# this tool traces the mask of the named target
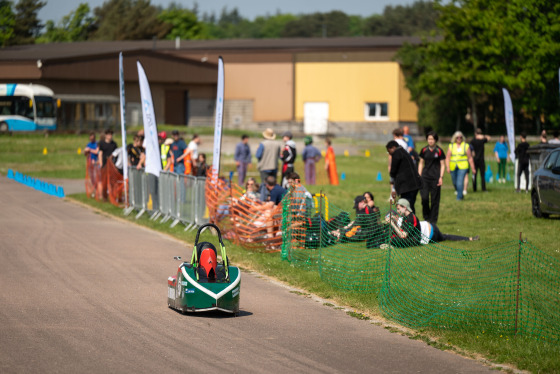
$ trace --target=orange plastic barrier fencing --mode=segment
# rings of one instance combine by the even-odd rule
[[[266,203],[246,197],[241,188],[234,183],[230,184],[223,179],[219,179],[216,185],[212,184],[209,177],[206,184],[206,204],[211,222],[219,226],[225,238],[237,244],[249,249],[271,251],[271,252],[280,251],[282,242],[282,203],[276,206],[270,202]]]
[[[125,196],[124,192],[126,185],[122,175],[109,157],[105,166],[101,168],[99,164],[94,162],[88,157],[86,163],[86,172],[85,181],[86,193],[89,197],[94,198],[98,201],[103,201],[108,200],[114,205],[118,207],[124,206],[125,201]]]

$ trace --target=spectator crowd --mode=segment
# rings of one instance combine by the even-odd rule
[[[425,244],[418,234],[435,241],[452,240],[477,240],[478,236],[464,237],[442,234],[437,225],[440,210],[441,190],[446,172],[450,174],[456,200],[463,201],[468,192],[468,184],[472,178],[472,190],[476,193],[479,178],[482,192],[487,192],[485,145],[492,139],[478,128],[469,143],[462,132],[456,131],[447,147],[440,147],[438,134],[431,130],[425,137],[427,144],[418,151],[407,126],[393,131],[393,139],[386,144],[390,182],[390,197],[396,208],[389,217],[382,219],[371,192],[365,192],[354,199],[355,217],[352,221],[347,213],[329,221],[317,216],[319,226],[326,225],[327,243],[365,241],[368,248],[379,247],[383,242],[382,238],[391,237],[398,243]],[[324,157],[324,166],[330,185],[339,185],[335,154],[331,139],[326,139],[323,153],[315,146],[311,136],[303,138],[303,152],[299,155],[293,134],[286,130],[279,141],[273,129],[269,128],[262,132],[262,140],[255,151],[256,167],[260,178],[249,177],[253,156],[248,135],[243,135],[235,147],[234,160],[237,173],[237,184],[242,187],[242,193],[235,196],[229,191],[226,183],[214,219],[221,219],[236,211],[244,211],[246,218],[230,217],[230,224],[259,230],[264,238],[277,238],[282,214],[280,204],[285,195],[290,191],[290,211],[296,216],[309,217],[318,212],[311,195],[302,184],[302,179],[296,170],[296,160],[301,156],[306,185],[316,185],[316,165]],[[201,137],[195,133],[187,143],[175,129],[169,138],[164,130],[158,134],[162,170],[186,175],[206,176],[209,170],[205,154],[199,152]],[[117,170],[122,173],[123,163],[123,150],[114,142],[112,130],[106,130],[97,143],[95,133],[91,133],[84,152],[93,168],[89,175],[92,181],[99,180],[100,171],[110,158]],[[146,160],[144,135],[141,129],[126,147],[128,166],[139,169],[145,167]],[[496,143],[493,151],[497,166],[496,182],[506,183],[510,151],[503,134]],[[527,135],[522,133],[518,144],[513,153],[518,161],[517,176],[517,192],[520,192],[521,178],[529,179],[529,164]],[[423,222],[419,220],[416,211],[417,194],[421,198]],[[313,221],[294,219],[292,224],[312,227]],[[557,130],[548,144],[560,143]],[[547,134],[543,131],[540,142],[547,142]],[[405,227],[416,228],[415,234]],[[526,192],[529,184],[525,183]]]

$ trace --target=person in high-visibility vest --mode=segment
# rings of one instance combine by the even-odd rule
[[[171,151],[170,153],[170,148],[173,141],[172,139],[168,138],[160,145],[160,153],[162,165],[163,170],[166,171],[170,170],[172,167],[172,161],[173,155]]]
[[[446,166],[447,172],[451,174],[453,184],[455,188],[457,196],[457,200],[463,200],[464,192],[464,178],[470,165],[473,174],[475,174],[476,170],[469,144],[465,140],[465,138],[462,132],[458,131],[453,134],[446,157]]]

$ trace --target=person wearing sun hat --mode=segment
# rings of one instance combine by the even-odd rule
[[[265,184],[266,177],[270,175],[271,176],[277,177],[278,168],[278,164],[281,148],[281,144],[275,140],[277,136],[271,128],[267,128],[262,134],[264,139],[260,144],[256,152],[256,157],[258,161],[257,168],[259,170],[261,178],[261,187]]]
[[[447,234],[443,234],[436,225],[426,221],[420,221],[411,210],[410,202],[406,199],[402,198],[397,201],[396,206],[398,216],[386,216],[386,223],[390,224],[394,232],[391,242],[395,247],[403,247],[416,246],[422,244],[428,244],[432,242],[438,243],[444,241],[478,241],[480,236],[468,237]],[[381,249],[388,248],[385,244]]]
[[[321,158],[321,152],[312,144],[313,140],[311,136],[306,136],[304,139],[305,146],[302,154],[302,158],[304,162],[305,181],[307,185],[316,185],[316,164]]]

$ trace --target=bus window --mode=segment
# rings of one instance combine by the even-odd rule
[[[15,103],[15,114],[29,118],[33,120],[34,118],[33,107],[29,105],[29,99],[25,97],[15,97],[14,95]]]
[[[3,97],[1,98],[0,99],[0,115],[12,115],[13,113],[13,100],[10,99],[12,98],[7,97]]]
[[[35,96],[35,100],[37,113],[37,118],[52,118],[56,117],[55,108],[55,103],[52,97],[42,96]]]

